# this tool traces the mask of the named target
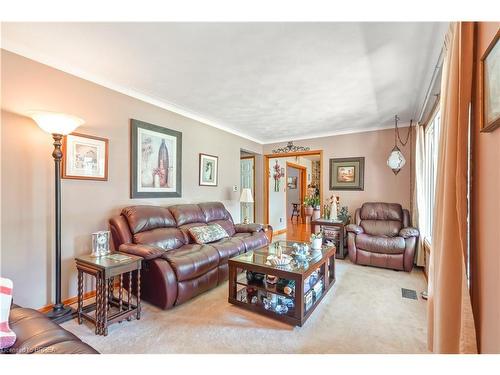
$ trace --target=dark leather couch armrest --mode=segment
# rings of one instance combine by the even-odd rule
[[[346,226],[346,230],[347,232],[351,232],[356,234],[360,234],[364,233],[364,231],[362,227],[358,225],[354,224],[350,224]]]
[[[134,244],[126,243],[128,244],[123,244],[119,246],[119,251],[133,255],[139,256],[145,259],[145,260],[149,260],[157,258],[164,254],[165,250],[159,247],[152,246],[148,245],[142,245]]]
[[[263,231],[265,230],[265,225],[261,224],[258,224],[252,223],[250,224],[237,224],[235,225],[235,229],[236,233],[251,233]]]
[[[404,238],[417,237],[419,236],[419,230],[416,228],[411,227],[407,227],[400,230],[399,235]]]

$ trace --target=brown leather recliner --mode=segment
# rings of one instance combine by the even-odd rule
[[[163,309],[167,309],[180,304],[224,282],[228,277],[228,259],[236,255],[267,245],[270,241],[267,234],[272,234],[272,227],[268,225],[254,224],[234,224],[233,219],[222,203],[216,202],[194,204],[181,204],[168,207],[150,206],[132,206],[124,208],[120,215],[110,219],[110,226],[115,250],[140,256],[144,259],[141,274],[141,298]],[[195,244],[189,233],[190,227],[207,225],[217,223],[225,229],[230,237],[204,245]]]
[[[413,268],[415,251],[419,233],[418,229],[410,227],[410,218],[408,210],[402,208],[401,204],[391,203],[379,203],[374,202],[363,204],[361,208],[355,210],[355,223],[346,226],[349,258],[353,263],[381,267],[410,272]]]
[[[9,317],[9,326],[16,335],[16,340],[12,347],[3,350],[1,354],[98,354],[98,352],[90,346],[82,341],[76,336],[50,320],[43,314],[33,309],[12,305]]]

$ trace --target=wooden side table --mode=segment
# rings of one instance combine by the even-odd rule
[[[336,258],[344,259],[346,255],[345,246],[344,247],[345,229],[346,223],[342,222],[338,222],[326,219],[316,219],[311,221],[311,227],[316,233],[315,226],[319,226],[323,229],[324,235],[324,241],[329,240],[335,243],[337,247]],[[334,233],[338,231],[338,238],[335,238]]]
[[[108,332],[108,326],[115,322],[120,322],[125,319],[130,320],[134,314],[140,320],[141,309],[140,290],[140,272],[142,260],[141,257],[115,252],[108,255],[98,257],[94,257],[87,255],[80,256],[75,258],[78,275],[78,307],[77,311],[78,323],[82,325],[82,317],[95,324],[95,334],[107,336]],[[87,306],[83,306],[84,287],[83,283],[84,273],[93,276],[96,280],[96,302]],[[123,299],[123,294],[124,275],[128,283],[127,294],[127,301]],[[136,278],[135,286],[136,292],[134,305],[132,295],[134,273]],[[114,288],[115,278],[118,278],[118,298],[114,294]],[[94,310],[96,314],[91,314]]]

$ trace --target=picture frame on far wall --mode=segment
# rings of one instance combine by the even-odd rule
[[[364,173],[365,157],[352,157],[350,158],[335,158],[329,159],[329,190],[364,190]]]
[[[297,176],[289,176],[287,179],[287,188],[290,189],[297,189]]]
[[[182,197],[182,133],[171,129],[137,120],[131,118],[131,148],[130,152],[131,160],[131,198],[155,198],[178,197]]]
[[[199,156],[199,186],[210,186],[214,187],[218,185],[218,156],[216,156],[200,153]]]
[[[500,30],[498,30],[495,36],[483,55],[480,60],[480,87],[479,91],[480,105],[480,110],[481,132],[490,132],[500,127],[500,45],[499,41],[500,35]]]
[[[63,157],[61,163],[61,178],[66,179],[74,179],[87,180],[104,181],[108,181],[108,167],[109,139],[78,133],[72,133],[63,137],[62,147]]]

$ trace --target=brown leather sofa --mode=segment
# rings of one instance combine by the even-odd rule
[[[253,224],[234,224],[233,219],[222,203],[216,202],[194,204],[181,204],[168,207],[150,206],[132,206],[124,208],[120,215],[110,219],[110,226],[115,250],[140,256],[144,259],[141,274],[141,298],[163,309],[167,309],[180,304],[224,282],[228,277],[228,259],[234,256],[267,245],[270,240],[265,233],[272,235],[272,229],[269,225]],[[218,222],[226,231],[230,237],[205,245],[196,244],[187,231],[190,227],[207,225]]]
[[[3,351],[2,354],[98,354],[97,351],[87,344],[81,341],[78,337],[62,328],[57,324],[48,319],[45,315],[35,310],[12,305],[9,317],[9,326],[16,334],[16,340],[13,346]]]
[[[354,263],[381,267],[410,272],[413,267],[415,251],[419,233],[418,229],[410,227],[410,218],[408,210],[402,208],[401,204],[391,203],[377,203],[365,203],[355,211],[355,223],[346,226],[349,258]]]

